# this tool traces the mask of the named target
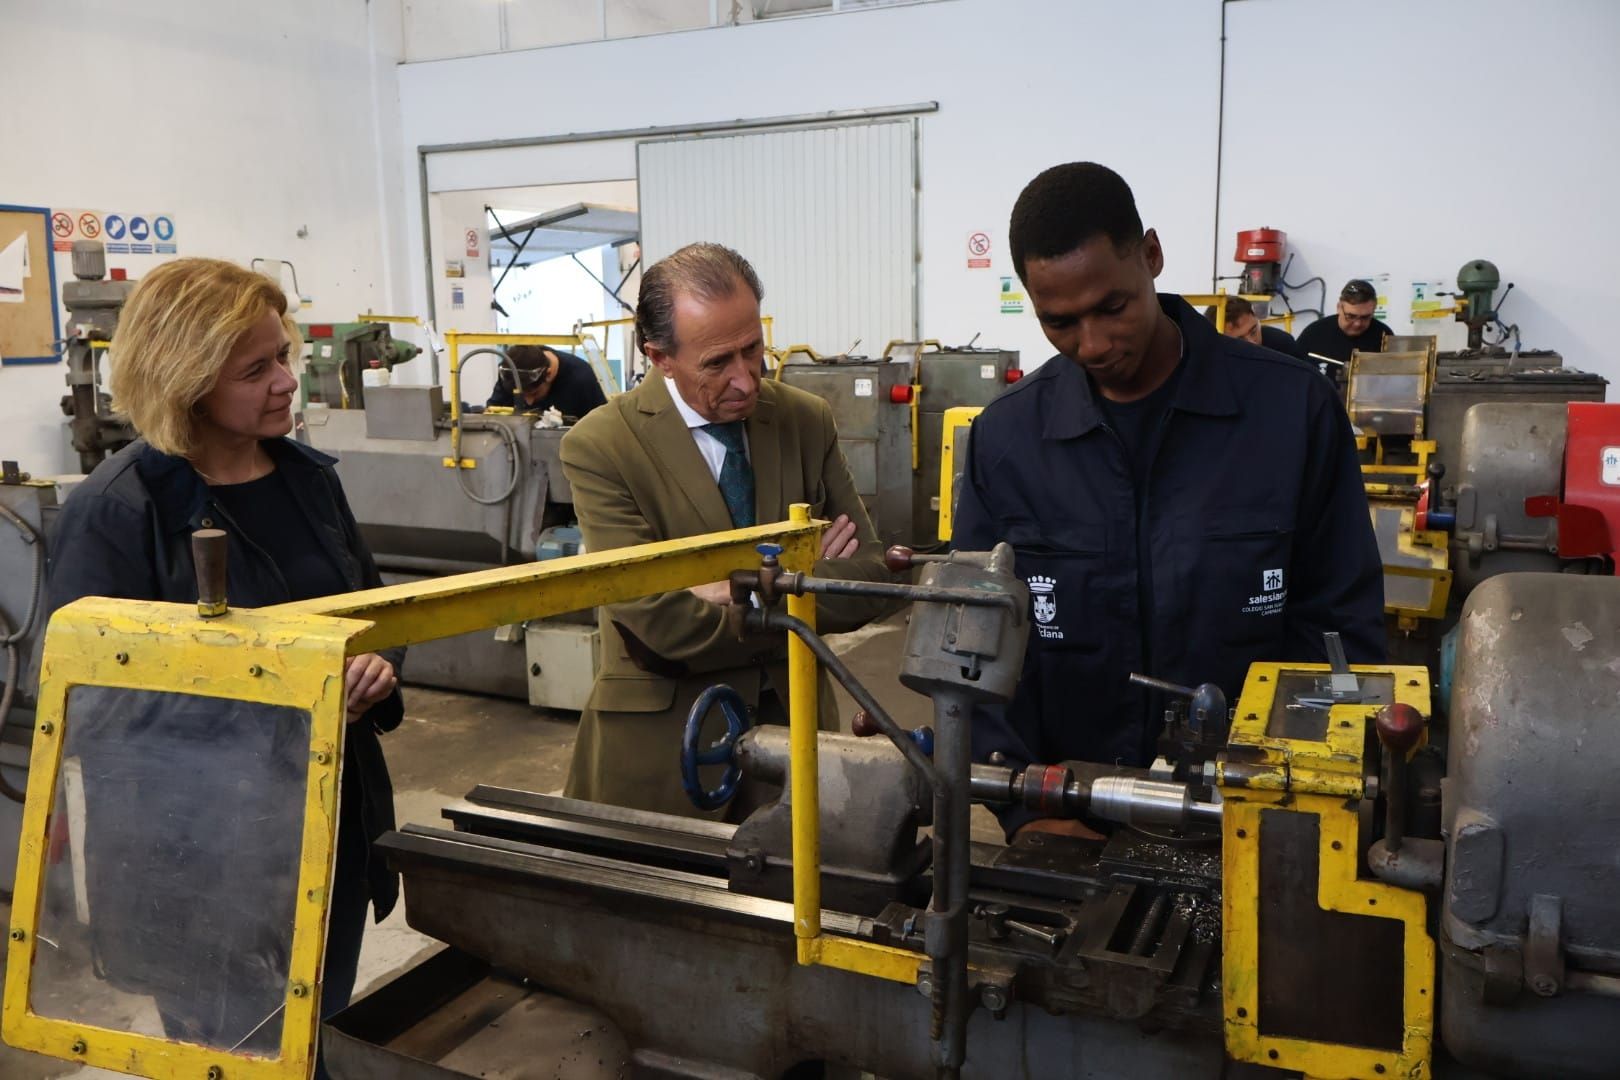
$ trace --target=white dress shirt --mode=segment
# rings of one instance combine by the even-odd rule
[[[673,403],[690,430],[696,445],[714,479],[718,483],[726,452],[725,444],[701,428],[711,423],[684,401],[674,382],[666,378],[666,383]],[[745,428],[744,439],[744,451],[748,455],[748,444]]]

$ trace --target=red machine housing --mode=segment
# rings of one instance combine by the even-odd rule
[[[1562,496],[1537,496],[1526,499],[1526,514],[1532,517],[1556,517],[1558,526],[1558,555],[1565,559],[1606,557],[1614,574],[1620,561],[1620,404],[1589,402],[1567,403],[1567,427]]]
[[[1286,249],[1286,234],[1281,230],[1265,227],[1238,232],[1234,260],[1245,264],[1239,292],[1246,294],[1271,294],[1275,291]]]

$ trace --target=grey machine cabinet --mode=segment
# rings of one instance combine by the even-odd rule
[[[1620,760],[1620,724],[1615,723],[1615,702],[1620,699],[1620,578],[1519,572],[1495,577],[1473,590],[1462,613],[1449,736],[1450,766],[1442,797],[1448,855],[1439,940],[1442,980],[1440,1024],[1444,1045],[1461,1063],[1493,1073],[1570,1079],[1620,1076],[1620,857],[1620,798],[1614,797],[1614,763]]]
[[[1456,520],[1451,541],[1455,592],[1464,597],[1488,577],[1511,571],[1557,571],[1560,567],[1556,518],[1531,518],[1524,509],[1527,497],[1561,494],[1568,414],[1564,402],[1491,402],[1477,404],[1467,411],[1454,455],[1455,469],[1446,478],[1454,493]]]
[[[1564,367],[1561,355],[1551,351],[1522,352],[1516,357],[1491,353],[1440,353],[1428,408],[1426,435],[1437,443],[1435,459],[1448,470],[1442,484],[1453,484],[1458,452],[1464,433],[1464,422],[1469,410],[1477,404],[1499,402],[1518,404],[1538,402],[1603,401],[1607,382],[1601,375]]]
[[[858,492],[872,518],[879,538],[884,544],[913,543],[912,501],[913,491],[911,407],[907,402],[895,400],[895,389],[910,386],[910,364],[859,357],[837,357],[818,362],[787,363],[781,370],[781,381],[825,399],[831,407],[838,431],[839,443]]]
[[[0,527],[0,639],[20,635],[0,661],[0,697],[9,705],[0,714],[0,776],[16,791],[24,790],[33,737],[39,661],[47,619],[43,577],[50,538],[64,493],[54,482],[28,482],[15,475],[0,481]],[[23,805],[0,796],[0,893],[7,892],[14,877]]]
[[[543,534],[573,522],[572,494],[560,465],[559,447],[567,428],[540,429],[532,416],[486,414],[465,416],[461,454],[478,462],[460,478],[442,463],[450,457],[450,438],[441,388],[434,386],[370,387],[363,410],[311,408],[302,415],[298,437],[335,457],[347,498],[386,583],[411,581],[532,560]],[[578,663],[580,657],[595,657],[597,630],[592,612],[582,612],[524,627],[458,636],[411,647],[403,674],[410,683],[527,700],[538,707],[581,709],[594,677],[594,664]],[[518,448],[518,476],[508,496],[501,498],[512,477],[511,447]],[[471,499],[461,485],[491,503],[486,505]],[[530,630],[550,630],[531,641]]]
[[[857,487],[882,541],[930,548],[938,543],[938,499],[944,412],[953,407],[987,405],[1022,375],[1016,350],[956,348],[921,353],[921,392],[916,404],[917,450],[914,470],[912,439],[913,411],[908,398],[891,396],[913,380],[909,356],[874,360],[860,357],[840,358],[818,363],[790,363],[783,368],[782,381],[826,399],[833,409],[841,445]]]
[[[922,353],[919,407],[920,464],[915,476],[913,500],[914,543],[931,546],[939,542],[938,528],[939,492],[944,413],[948,408],[986,406],[1022,376],[1019,352],[1010,350],[959,348]]]

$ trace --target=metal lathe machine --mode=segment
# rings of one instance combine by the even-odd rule
[[[12,1044],[146,1076],[309,1076],[334,815],[340,700],[328,686],[343,656],[727,577],[740,633],[788,636],[790,727],[752,727],[728,690],[715,688],[689,717],[679,768],[699,806],[722,806],[742,779],[783,785],[783,794],[736,825],[642,813],[481,786],[445,809],[445,822],[407,825],[381,842],[403,877],[408,922],[450,947],[367,996],[324,1026],[326,1062],[335,1077],[890,1077],[1613,1077],[1620,1069],[1620,863],[1614,856],[1620,809],[1610,773],[1620,747],[1620,585],[1613,577],[1508,573],[1477,586],[1463,615],[1447,725],[1439,725],[1426,669],[1256,663],[1235,702],[1213,687],[1154,684],[1167,704],[1158,760],[1146,771],[1058,762],[1019,767],[970,761],[970,713],[1011,697],[1022,661],[1030,598],[1010,548],[927,557],[892,551],[894,568],[919,567],[916,585],[841,582],[811,576],[820,527],[800,510],[786,523],[205,619],[183,606],[87,600],[64,609],[50,624],[11,938],[3,1034]],[[261,903],[228,914],[286,946],[254,972],[276,1039],[245,1044],[229,1029],[195,1043],[166,1038],[78,943],[120,912],[83,897],[72,851],[104,825],[73,806],[98,806],[95,744],[163,693],[279,708],[308,718],[304,811],[267,825],[221,805],[218,825],[300,835],[284,885],[266,884]],[[913,601],[899,681],[934,702],[931,730],[903,732],[814,632],[814,597],[855,590]],[[1086,819],[1104,840],[1026,834],[1009,847],[973,843],[967,818],[972,802]],[[815,731],[817,666],[840,680],[863,708],[866,737]],[[205,846],[218,829],[185,831],[175,842]],[[226,885],[194,882],[200,907]]]

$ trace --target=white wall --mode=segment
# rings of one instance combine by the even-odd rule
[[[1222,272],[1236,272],[1230,260],[1236,230],[1267,225],[1284,229],[1300,254],[1289,277],[1324,276],[1330,312],[1342,283],[1351,276],[1389,273],[1392,328],[1408,326],[1410,281],[1452,278],[1466,260],[1488,258],[1516,285],[1501,313],[1521,326],[1525,347],[1557,348],[1569,364],[1620,380],[1612,310],[1620,269],[1620,215],[1614,211],[1615,176],[1620,173],[1620,64],[1620,5],[1608,0],[1423,0],[1363,0],[1351,9],[1333,0],[1248,0],[1228,6],[1227,116],[1220,219]]]
[[[1167,248],[1166,288],[1207,289],[1212,233],[1219,5],[1209,0],[1162,0],[1125,4],[1083,0],[960,0],[939,3],[419,64],[399,69],[410,213],[407,245],[420,251],[414,151],[420,145],[686,124],[937,101],[940,110],[922,119],[922,333],[958,344],[980,333],[980,344],[1019,348],[1030,365],[1051,353],[1031,315],[1000,314],[999,278],[1012,273],[1006,250],[1006,223],[1016,193],[1041,169],[1062,161],[1089,158],[1109,163],[1133,183],[1145,220],[1158,228]],[[435,188],[623,178],[621,148],[593,143],[588,155],[536,154],[533,175],[512,176],[513,155],[496,152],[461,155]],[[980,229],[992,236],[991,269],[968,270],[966,239]],[[411,304],[424,305],[425,287],[419,268],[408,283]],[[603,175],[580,175],[587,160],[599,160]]]
[[[399,3],[358,0],[182,0],[137,4],[104,0],[0,1],[0,99],[8,102],[0,123],[0,202],[52,207],[147,208],[174,213],[183,254],[211,255],[245,262],[256,256],[291,259],[313,304],[299,318],[342,319],[371,308],[387,311],[395,262],[411,267],[416,257],[400,249],[389,224],[405,218],[394,58],[402,53]],[[0,454],[40,474],[70,471],[57,403],[65,388],[60,364],[34,368],[0,368]]]

